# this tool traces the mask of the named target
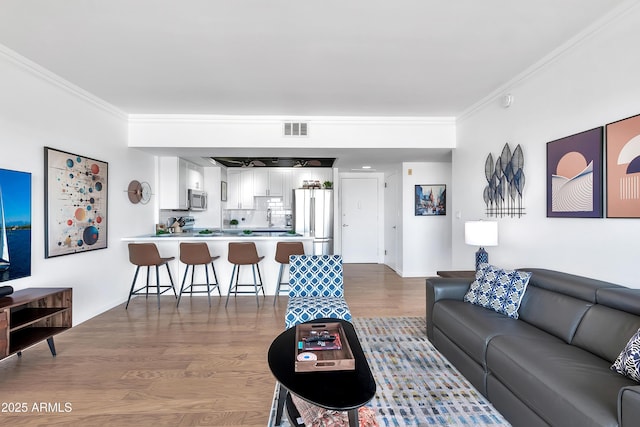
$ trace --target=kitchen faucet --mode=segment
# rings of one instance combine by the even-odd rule
[[[272,227],[273,226],[272,219],[272,212],[270,208],[268,208],[267,211],[267,217],[268,227]]]

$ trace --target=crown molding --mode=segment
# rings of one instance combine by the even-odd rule
[[[639,5],[638,0],[628,0],[608,13],[567,41],[555,49],[536,63],[529,67],[512,79],[505,83],[465,110],[457,117],[457,121],[460,122],[471,116],[476,112],[494,101],[499,97],[510,91],[514,87],[534,77],[542,70],[548,67],[558,60],[564,57],[570,52],[594,36],[603,29],[613,24],[613,22],[619,19],[628,13],[632,9]]]
[[[114,115],[119,118],[125,120],[129,117],[125,112],[98,97],[63,78],[34,62],[5,46],[0,43],[0,56],[1,56],[22,69],[43,80],[86,102],[88,102],[104,111]]]

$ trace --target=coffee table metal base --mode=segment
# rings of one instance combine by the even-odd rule
[[[288,390],[280,384],[278,384],[279,390],[277,399],[276,414],[274,422],[274,426],[280,426],[282,421],[282,416],[286,405],[287,414],[290,424],[294,427],[304,427],[304,424],[297,423],[300,415],[291,398]],[[347,410],[349,425],[349,427],[359,427],[359,422],[358,409]]]

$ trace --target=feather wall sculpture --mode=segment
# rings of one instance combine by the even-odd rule
[[[525,175],[523,170],[524,162],[524,157],[519,144],[512,153],[507,142],[504,147],[500,156],[494,161],[493,156],[490,152],[485,162],[485,177],[487,181],[487,185],[484,190],[483,197],[486,207],[486,212],[487,216],[502,217],[506,216],[515,217],[520,217],[525,214],[523,204],[523,191],[525,183]]]

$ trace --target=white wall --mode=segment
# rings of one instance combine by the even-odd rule
[[[448,270],[451,264],[451,229],[452,217],[450,197],[451,191],[451,163],[415,162],[407,162],[402,165],[402,212],[403,217],[400,235],[402,236],[402,247],[399,262],[401,266],[399,273],[404,277],[415,277],[435,275],[437,270]],[[428,184],[445,184],[447,189],[446,216],[415,216],[415,185],[426,185]]]
[[[30,287],[73,287],[73,324],[82,322],[126,300],[133,272],[122,237],[147,232],[153,224],[155,204],[133,205],[129,202],[125,191],[130,179],[145,180],[153,184],[154,164],[151,156],[127,147],[127,120],[125,115],[3,47],[0,51],[0,147],[0,168],[30,172],[32,176],[32,276],[2,283],[18,289]],[[44,259],[44,145],[109,162],[108,193],[108,249]]]
[[[506,141],[513,148],[519,143],[524,150],[526,182],[524,196],[526,215],[522,218],[499,218],[499,246],[488,250],[491,262],[507,267],[543,267],[606,280],[640,289],[640,276],[637,272],[638,255],[640,251],[640,219],[588,219],[546,218],[546,142],[567,136],[640,113],[640,82],[636,72],[640,67],[640,57],[637,53],[637,42],[640,38],[640,7],[636,6],[617,17],[605,19],[599,28],[593,28],[580,40],[576,39],[567,47],[561,48],[530,72],[502,89],[514,95],[514,104],[508,108],[503,108],[497,95],[459,120],[457,128],[458,144],[453,156],[453,212],[460,211],[462,218],[452,220],[453,263],[456,268],[472,269],[476,248],[464,245],[463,230],[464,221],[484,217],[483,189],[486,183],[484,176],[484,161],[489,153],[499,154]]]

